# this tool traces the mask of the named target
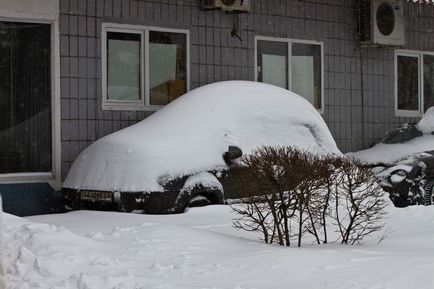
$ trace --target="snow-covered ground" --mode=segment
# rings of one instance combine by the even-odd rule
[[[4,214],[5,255],[7,264],[9,288],[19,289],[36,288],[89,289],[93,288],[132,289],[157,288],[161,289],[198,288],[228,288],[232,289],[255,288],[273,289],[284,288],[333,288],[406,289],[411,288],[434,289],[434,206],[426,207],[421,206],[397,209],[390,206],[387,223],[390,229],[385,234],[386,238],[379,243],[382,233],[358,246],[345,246],[333,244],[319,246],[306,244],[300,249],[295,247],[288,248],[263,244],[254,234],[238,231],[232,227],[231,220],[234,216],[229,206],[209,206],[192,209],[181,215],[145,215],[108,212],[80,211],[57,215],[34,216],[26,219]]]

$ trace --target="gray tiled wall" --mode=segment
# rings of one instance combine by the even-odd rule
[[[217,81],[232,79],[254,80],[254,35],[324,41],[325,119],[340,148],[344,151],[358,150],[365,147],[382,137],[386,131],[392,128],[399,122],[414,121],[414,119],[395,118],[393,88],[394,50],[383,48],[359,48],[356,38],[357,33],[356,0],[252,0],[252,13],[240,15],[242,42],[229,36],[235,16],[219,11],[200,11],[197,0],[61,0],[60,33],[61,66],[62,176],[66,174],[72,162],[83,149],[97,139],[145,118],[151,112],[101,111],[101,47],[100,40],[102,22],[137,24],[186,29],[190,30],[191,66],[191,88]],[[407,19],[406,48],[433,51],[434,11],[433,7],[405,4]]]

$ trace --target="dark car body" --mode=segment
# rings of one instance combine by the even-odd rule
[[[434,151],[427,151],[420,153],[414,154],[400,160],[392,165],[380,165],[375,167],[374,169],[377,174],[380,184],[385,191],[389,193],[390,198],[396,207],[405,207],[411,205],[432,205],[432,192],[434,181]]]
[[[82,209],[105,210],[112,210],[124,212],[141,211],[150,214],[174,214],[184,212],[187,207],[201,206],[213,204],[224,204],[227,199],[235,199],[243,197],[236,188],[240,173],[238,172],[243,169],[238,166],[233,167],[231,161],[242,155],[234,154],[230,160],[227,155],[222,156],[228,163],[228,170],[210,172],[220,183],[222,187],[212,186],[197,185],[187,190],[183,188],[189,176],[180,177],[167,181],[164,185],[164,191],[148,192],[116,192],[93,190],[85,190],[66,188],[62,189],[68,207],[73,210]]]

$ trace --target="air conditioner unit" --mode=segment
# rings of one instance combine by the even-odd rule
[[[222,4],[220,0],[200,0],[200,5],[201,9],[206,10],[211,10],[220,9],[222,8]]]
[[[403,46],[405,41],[405,25],[403,7],[403,0],[359,0],[360,5],[359,10],[359,30],[360,44],[363,46]]]
[[[250,10],[249,0],[200,0],[200,5],[202,9],[207,10],[220,9],[228,12],[237,13],[242,13],[249,12]]]

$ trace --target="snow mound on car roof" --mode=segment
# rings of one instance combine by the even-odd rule
[[[323,119],[308,101],[292,92],[270,85],[246,81],[230,81],[211,84],[196,89],[182,96],[146,119],[134,125],[109,135],[95,142],[80,154],[72,166],[64,183],[66,188],[118,191],[163,191],[162,184],[168,179],[204,171],[225,169],[226,165],[222,156],[231,145],[240,147],[244,153],[248,153],[257,147],[265,145],[291,145],[319,153],[340,153]]]
[[[389,144],[381,142],[370,148],[356,152],[348,153],[348,155],[367,163],[372,164],[379,164],[381,163],[389,165],[394,163],[411,155],[434,150],[434,107],[429,107],[416,126],[417,129],[421,136],[414,135],[411,139],[403,141],[400,143],[395,143]]]
[[[373,165],[380,164],[384,164],[389,165],[393,164],[402,159],[410,155],[432,150],[434,149],[434,135],[429,134],[425,134],[403,143],[392,144],[388,144],[380,143],[370,148],[363,150],[355,152],[348,153],[348,155],[359,160]]]

